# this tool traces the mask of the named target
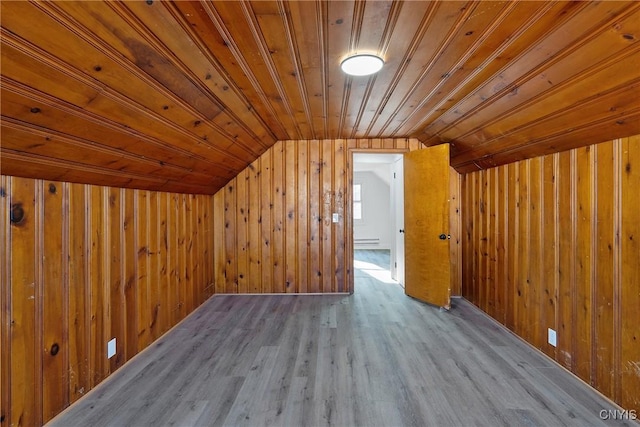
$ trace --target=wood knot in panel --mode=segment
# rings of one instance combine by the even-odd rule
[[[25,215],[24,209],[22,205],[22,203],[16,203],[11,206],[10,217],[10,221],[15,225],[19,225],[23,222]]]

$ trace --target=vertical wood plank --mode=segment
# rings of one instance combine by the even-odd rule
[[[558,285],[557,346],[557,361],[569,370],[573,370],[573,317],[574,313],[573,306],[575,273],[573,266],[575,259],[574,225],[577,220],[573,210],[575,206],[573,183],[574,161],[572,152],[564,152],[558,154],[558,166],[556,198],[560,201],[566,201],[563,210],[563,214],[558,216],[558,239],[559,264],[557,268],[558,272]]]
[[[103,187],[92,186],[88,188],[89,194],[90,223],[89,228],[91,237],[90,260],[91,300],[91,356],[90,367],[92,388],[108,376],[109,368],[106,357],[107,351],[107,315],[106,311],[107,301],[105,297],[105,289],[109,289],[106,277],[108,254],[108,240],[107,226],[104,222],[104,214],[108,209],[106,201],[107,188]]]
[[[334,140],[326,140],[319,143],[320,155],[319,163],[321,171],[319,179],[320,191],[322,196],[321,201],[320,243],[321,245],[322,261],[319,269],[321,273],[321,281],[319,289],[320,292],[334,292],[336,288],[335,285],[335,277],[333,273],[333,261],[334,257],[332,212],[334,212],[334,200],[335,196],[333,183],[334,151]]]
[[[151,212],[149,191],[141,190],[135,190],[136,206],[135,224],[136,234],[136,268],[137,274],[136,293],[137,291],[136,300],[139,306],[137,313],[137,352],[148,346],[152,339],[149,326],[150,325],[151,313],[150,284],[149,278],[151,269],[150,265],[151,249],[150,235],[151,221]]]
[[[204,289],[206,284],[204,272],[204,261],[203,254],[204,242],[203,238],[204,230],[204,226],[201,215],[201,205],[207,197],[202,197],[194,196],[192,200],[192,212],[191,227],[193,242],[192,256],[193,268],[192,278],[194,282],[193,287],[193,309],[197,308],[204,300]]]
[[[69,288],[68,335],[69,345],[69,402],[73,403],[86,393],[90,388],[89,357],[90,331],[90,285],[87,254],[89,250],[88,244],[90,237],[87,232],[87,224],[88,220],[86,207],[87,203],[85,186],[78,184],[70,184],[69,189],[69,251]]]
[[[137,300],[138,293],[137,288],[138,283],[136,270],[137,262],[137,249],[138,245],[136,228],[137,224],[136,218],[139,214],[136,195],[136,191],[128,189],[122,191],[122,201],[123,205],[122,209],[123,217],[122,221],[121,266],[121,274],[123,279],[124,313],[124,339],[121,345],[123,346],[123,360],[126,361],[132,358],[138,351],[138,345],[137,341],[138,337],[138,308],[141,307]]]
[[[576,234],[574,240],[576,244],[575,267],[575,299],[574,304],[575,327],[574,372],[585,381],[592,384],[592,300],[592,204],[592,164],[593,160],[591,147],[575,150],[576,156],[575,170],[576,178]]]
[[[261,275],[262,283],[262,292],[268,293],[272,293],[274,288],[273,285],[272,232],[273,228],[272,221],[273,197],[272,177],[273,155],[274,150],[271,149],[262,155],[260,165],[260,177],[259,190],[260,197],[259,201],[260,217],[259,221],[261,225],[260,236],[259,240],[260,244],[262,273]]]
[[[107,293],[109,302],[106,311],[109,317],[108,340],[116,338],[116,354],[109,359],[109,372],[115,372],[125,361],[124,353],[125,343],[125,317],[124,286],[121,267],[122,263],[123,233],[123,189],[107,188],[108,207],[105,211],[109,246],[108,257],[108,282]]]
[[[206,271],[207,283],[205,296],[208,298],[215,293],[215,273],[214,269],[215,261],[215,246],[217,241],[215,238],[214,222],[216,217],[214,210],[214,197],[210,197],[203,206],[202,218],[205,225],[205,233],[204,240],[207,244],[203,248],[204,263]]]
[[[538,238],[540,247],[543,252],[540,265],[541,296],[540,294],[541,320],[542,328],[540,332],[540,336],[543,352],[552,358],[556,358],[556,348],[548,343],[547,335],[549,327],[557,332],[556,315],[556,310],[558,279],[558,270],[556,261],[558,256],[558,225],[556,199],[556,177],[557,155],[550,155],[543,158],[542,183],[542,190],[540,211],[542,224]]]
[[[489,197],[487,201],[487,209],[489,213],[489,226],[486,233],[488,241],[488,249],[487,258],[489,263],[489,267],[487,275],[491,282],[490,291],[488,296],[489,300],[488,302],[494,317],[498,315],[501,298],[499,297],[500,291],[498,272],[497,253],[498,244],[496,232],[499,226],[498,223],[500,219],[500,214],[497,210],[498,186],[498,172],[496,168],[488,170],[488,182],[490,187],[487,193]]]
[[[244,169],[235,179],[237,204],[236,215],[237,220],[236,227],[236,238],[237,280],[238,284],[237,289],[237,293],[247,293],[249,289],[248,281],[249,273],[249,253],[248,249],[249,245],[248,236],[249,201],[248,184],[249,177],[248,170]]]
[[[542,300],[545,286],[542,276],[544,242],[542,242],[543,200],[543,193],[544,187],[543,176],[544,158],[537,157],[530,160],[529,181],[529,252],[530,256],[528,285],[529,285],[528,321],[530,325],[530,341],[537,349],[542,349],[547,341],[547,330],[544,321],[544,306]],[[553,245],[552,234],[548,238],[549,244]]]
[[[470,196],[469,205],[471,208],[470,221],[471,225],[470,232],[471,230],[470,240],[471,244],[470,248],[471,254],[471,260],[469,269],[471,278],[468,295],[473,300],[476,305],[480,305],[480,299],[477,290],[480,257],[478,252],[479,250],[479,235],[481,227],[480,222],[477,220],[480,214],[479,205],[479,200],[480,196],[479,187],[480,174],[474,174],[470,181]]]
[[[0,418],[9,424],[11,422],[10,415],[10,379],[11,354],[10,337],[11,307],[10,256],[10,239],[11,235],[9,214],[11,206],[10,197],[10,178],[0,174],[0,246],[0,265],[5,266],[0,273]]]
[[[449,233],[451,237],[450,244],[451,280],[451,296],[462,295],[461,290],[461,270],[462,266],[461,261],[461,221],[460,198],[460,176],[455,169],[450,168],[450,176],[449,180],[450,184],[450,200],[449,204],[450,210],[450,226]]]
[[[299,239],[298,217],[298,202],[299,198],[298,187],[298,162],[297,143],[294,141],[288,141],[284,143],[284,162],[285,166],[283,171],[284,175],[285,208],[286,216],[284,225],[285,239],[285,292],[297,292],[299,289],[298,268],[299,268],[297,247]]]
[[[249,166],[250,170],[249,191],[249,238],[247,243],[249,250],[249,288],[251,293],[261,293],[263,288],[262,277],[262,241],[260,195],[260,189],[261,159],[258,159]]]
[[[495,231],[496,239],[496,246],[494,255],[496,263],[496,274],[495,278],[497,287],[496,292],[496,319],[502,323],[506,323],[506,313],[510,308],[507,304],[506,286],[507,278],[507,261],[506,257],[507,239],[506,235],[507,231],[508,217],[506,213],[507,199],[507,181],[506,168],[503,166],[496,168],[496,188],[494,208],[496,212],[496,227]]]
[[[187,209],[187,194],[179,194],[176,198],[176,215],[175,226],[176,230],[174,239],[177,243],[174,264],[176,278],[174,282],[177,287],[177,298],[175,307],[176,313],[176,318],[170,325],[174,325],[186,316],[186,311],[185,313],[187,295],[186,268],[186,248],[187,240],[186,231]]]
[[[310,255],[308,259],[309,286],[308,291],[314,293],[321,292],[322,283],[325,279],[322,275],[322,244],[321,240],[322,222],[322,201],[321,178],[323,166],[320,159],[320,144],[318,140],[312,140],[308,142],[309,162],[309,170],[308,174],[309,180],[308,192],[309,220],[309,233],[308,238]]]
[[[614,253],[615,239],[614,208],[615,192],[619,189],[611,187],[614,180],[614,154],[612,141],[594,146],[594,162],[595,168],[593,172],[595,185],[595,216],[594,220],[596,228],[595,237],[596,254],[595,279],[596,285],[594,299],[595,333],[593,338],[595,350],[595,375],[594,382],[596,388],[606,395],[612,396],[614,392],[613,381],[614,363],[613,356],[614,344],[613,340],[614,314],[613,310],[614,296]]]
[[[506,325],[510,330],[516,331],[517,317],[516,295],[518,283],[519,244],[519,235],[518,235],[520,216],[517,207],[519,200],[519,182],[518,169],[514,163],[507,166],[508,172],[508,215],[509,220],[508,227],[508,248],[507,252],[508,266],[508,280],[506,283],[506,296],[507,306],[513,308],[507,312],[506,321]]]
[[[67,272],[68,243],[65,235],[68,231],[68,203],[66,186],[59,182],[49,182],[44,182],[43,201],[43,218],[46,218],[45,229],[39,230],[42,234],[43,248],[42,269],[42,294],[43,346],[41,350],[43,373],[42,396],[42,413],[43,421],[47,422],[68,404],[68,380],[67,375],[68,355],[69,347],[65,335],[67,327],[68,305]]]
[[[619,297],[620,317],[616,326],[621,330],[621,364],[619,381],[620,397],[620,404],[626,408],[640,408],[640,329],[638,325],[638,313],[640,313],[640,276],[637,269],[640,264],[640,199],[637,192],[640,187],[640,135],[628,138],[623,138],[621,145],[621,179],[621,211],[620,216],[622,221],[620,235],[621,243],[620,266],[621,270],[620,279],[620,293]]]
[[[335,292],[348,292],[349,278],[347,275],[346,259],[346,234],[348,231],[346,226],[347,222],[345,217],[347,210],[345,206],[348,181],[347,176],[347,155],[345,147],[345,142],[342,138],[333,142],[333,152],[334,194],[334,211],[338,213],[339,221],[334,228],[333,259],[334,270],[332,271],[336,281]]]
[[[472,263],[473,255],[471,251],[473,250],[473,243],[472,239],[473,231],[473,221],[472,184],[475,174],[466,174],[462,176],[462,202],[463,234],[464,232],[462,247],[463,252],[462,291],[462,295],[470,301],[474,300],[471,290],[472,288],[473,274]]]
[[[518,175],[518,199],[519,223],[518,232],[519,247],[518,260],[518,270],[520,273],[517,277],[516,300],[516,332],[526,340],[530,340],[531,327],[529,320],[530,313],[528,310],[529,306],[530,286],[530,260],[529,256],[530,242],[530,160],[526,160],[519,163],[517,171]]]
[[[494,316],[495,312],[494,306],[495,302],[494,293],[495,295],[495,282],[492,273],[492,260],[490,254],[492,253],[493,237],[491,232],[494,228],[495,217],[492,209],[493,183],[491,170],[484,170],[482,174],[481,205],[481,214],[480,218],[482,222],[481,253],[482,258],[481,269],[481,282],[486,282],[488,286],[481,288],[481,305],[484,311]]]
[[[148,253],[149,257],[148,272],[148,297],[149,301],[148,312],[148,325],[151,341],[157,339],[161,334],[161,313],[162,309],[161,286],[161,272],[162,268],[161,257],[161,239],[162,235],[161,216],[161,209],[162,193],[150,192],[148,197],[149,199],[149,218]]]
[[[306,141],[297,141],[298,165],[298,184],[297,191],[298,201],[297,205],[298,209],[297,224],[298,233],[297,246],[297,274],[298,292],[304,293],[310,292],[309,279],[309,229],[309,225],[311,214],[308,201],[310,196],[309,189],[309,164],[308,149],[309,143]]]
[[[195,289],[196,285],[194,284],[197,274],[195,270],[195,252],[197,248],[196,240],[197,242],[195,215],[196,208],[195,203],[196,199],[194,195],[185,195],[185,223],[184,227],[185,239],[185,265],[182,266],[183,274],[185,278],[185,299],[183,309],[183,317],[192,312],[197,305],[195,303]]]
[[[36,215],[36,186],[32,180],[12,177],[10,181],[9,188],[10,205],[13,212],[24,212],[23,220],[10,224],[9,246],[8,251],[11,255],[10,260],[10,289],[11,307],[10,330],[11,334],[10,341],[11,354],[9,374],[11,413],[8,421],[14,424],[33,425],[39,424],[41,419],[41,409],[38,405],[37,395],[39,389],[37,372],[42,363],[35,359],[40,350],[36,346],[36,290],[36,234],[37,230]]]
[[[181,209],[181,195],[172,193],[168,198],[169,202],[167,227],[168,259],[167,269],[168,275],[168,296],[169,316],[167,320],[165,332],[180,319],[180,307],[181,289],[182,287],[179,266],[181,247],[180,239],[181,219],[180,211]]]
[[[214,234],[214,245],[215,249],[214,254],[214,267],[215,293],[226,293],[225,262],[225,242],[224,205],[225,191],[219,191],[214,197],[214,201],[213,210],[219,213],[214,216],[213,227],[216,231]]]
[[[205,241],[206,225],[203,221],[203,206],[206,204],[207,196],[196,196],[193,202],[193,226],[195,253],[194,256],[194,309],[200,306],[206,299],[205,294],[205,290],[207,286],[207,282],[205,260],[205,252],[206,246],[212,246],[214,243]]]
[[[238,293],[237,266],[236,260],[238,259],[236,242],[237,212],[235,207],[237,204],[237,185],[238,179],[236,178],[225,187],[224,196],[224,243],[225,251],[224,278],[225,282],[224,293]]]
[[[272,243],[273,285],[273,292],[278,293],[283,293],[285,289],[285,273],[284,220],[286,190],[284,179],[284,146],[282,141],[278,141],[273,148],[272,177],[273,177],[271,193],[273,198],[272,219]]]
[[[159,238],[159,264],[160,268],[159,275],[159,301],[160,309],[158,317],[158,323],[159,333],[162,334],[168,330],[171,318],[173,314],[173,304],[174,300],[171,282],[172,275],[171,264],[173,262],[171,250],[174,244],[170,227],[172,219],[172,204],[173,194],[167,193],[161,193],[159,196],[160,233]]]

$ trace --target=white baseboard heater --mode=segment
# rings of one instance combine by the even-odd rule
[[[354,241],[354,245],[377,245],[381,242],[379,238],[355,238]]]

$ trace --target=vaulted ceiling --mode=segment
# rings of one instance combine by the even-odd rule
[[[279,140],[350,138],[417,138],[427,145],[451,142],[451,164],[461,173],[640,132],[640,2],[424,1],[134,1],[127,2],[65,1],[42,3],[1,0],[1,160],[2,174],[137,188],[212,194]],[[379,53],[387,62],[381,72],[371,77],[348,77],[339,70],[340,61],[353,52]]]

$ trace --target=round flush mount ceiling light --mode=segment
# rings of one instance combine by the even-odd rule
[[[354,76],[365,76],[373,74],[379,71],[383,67],[384,63],[383,59],[377,56],[370,54],[357,54],[347,58],[341,62],[341,69],[347,74]]]

